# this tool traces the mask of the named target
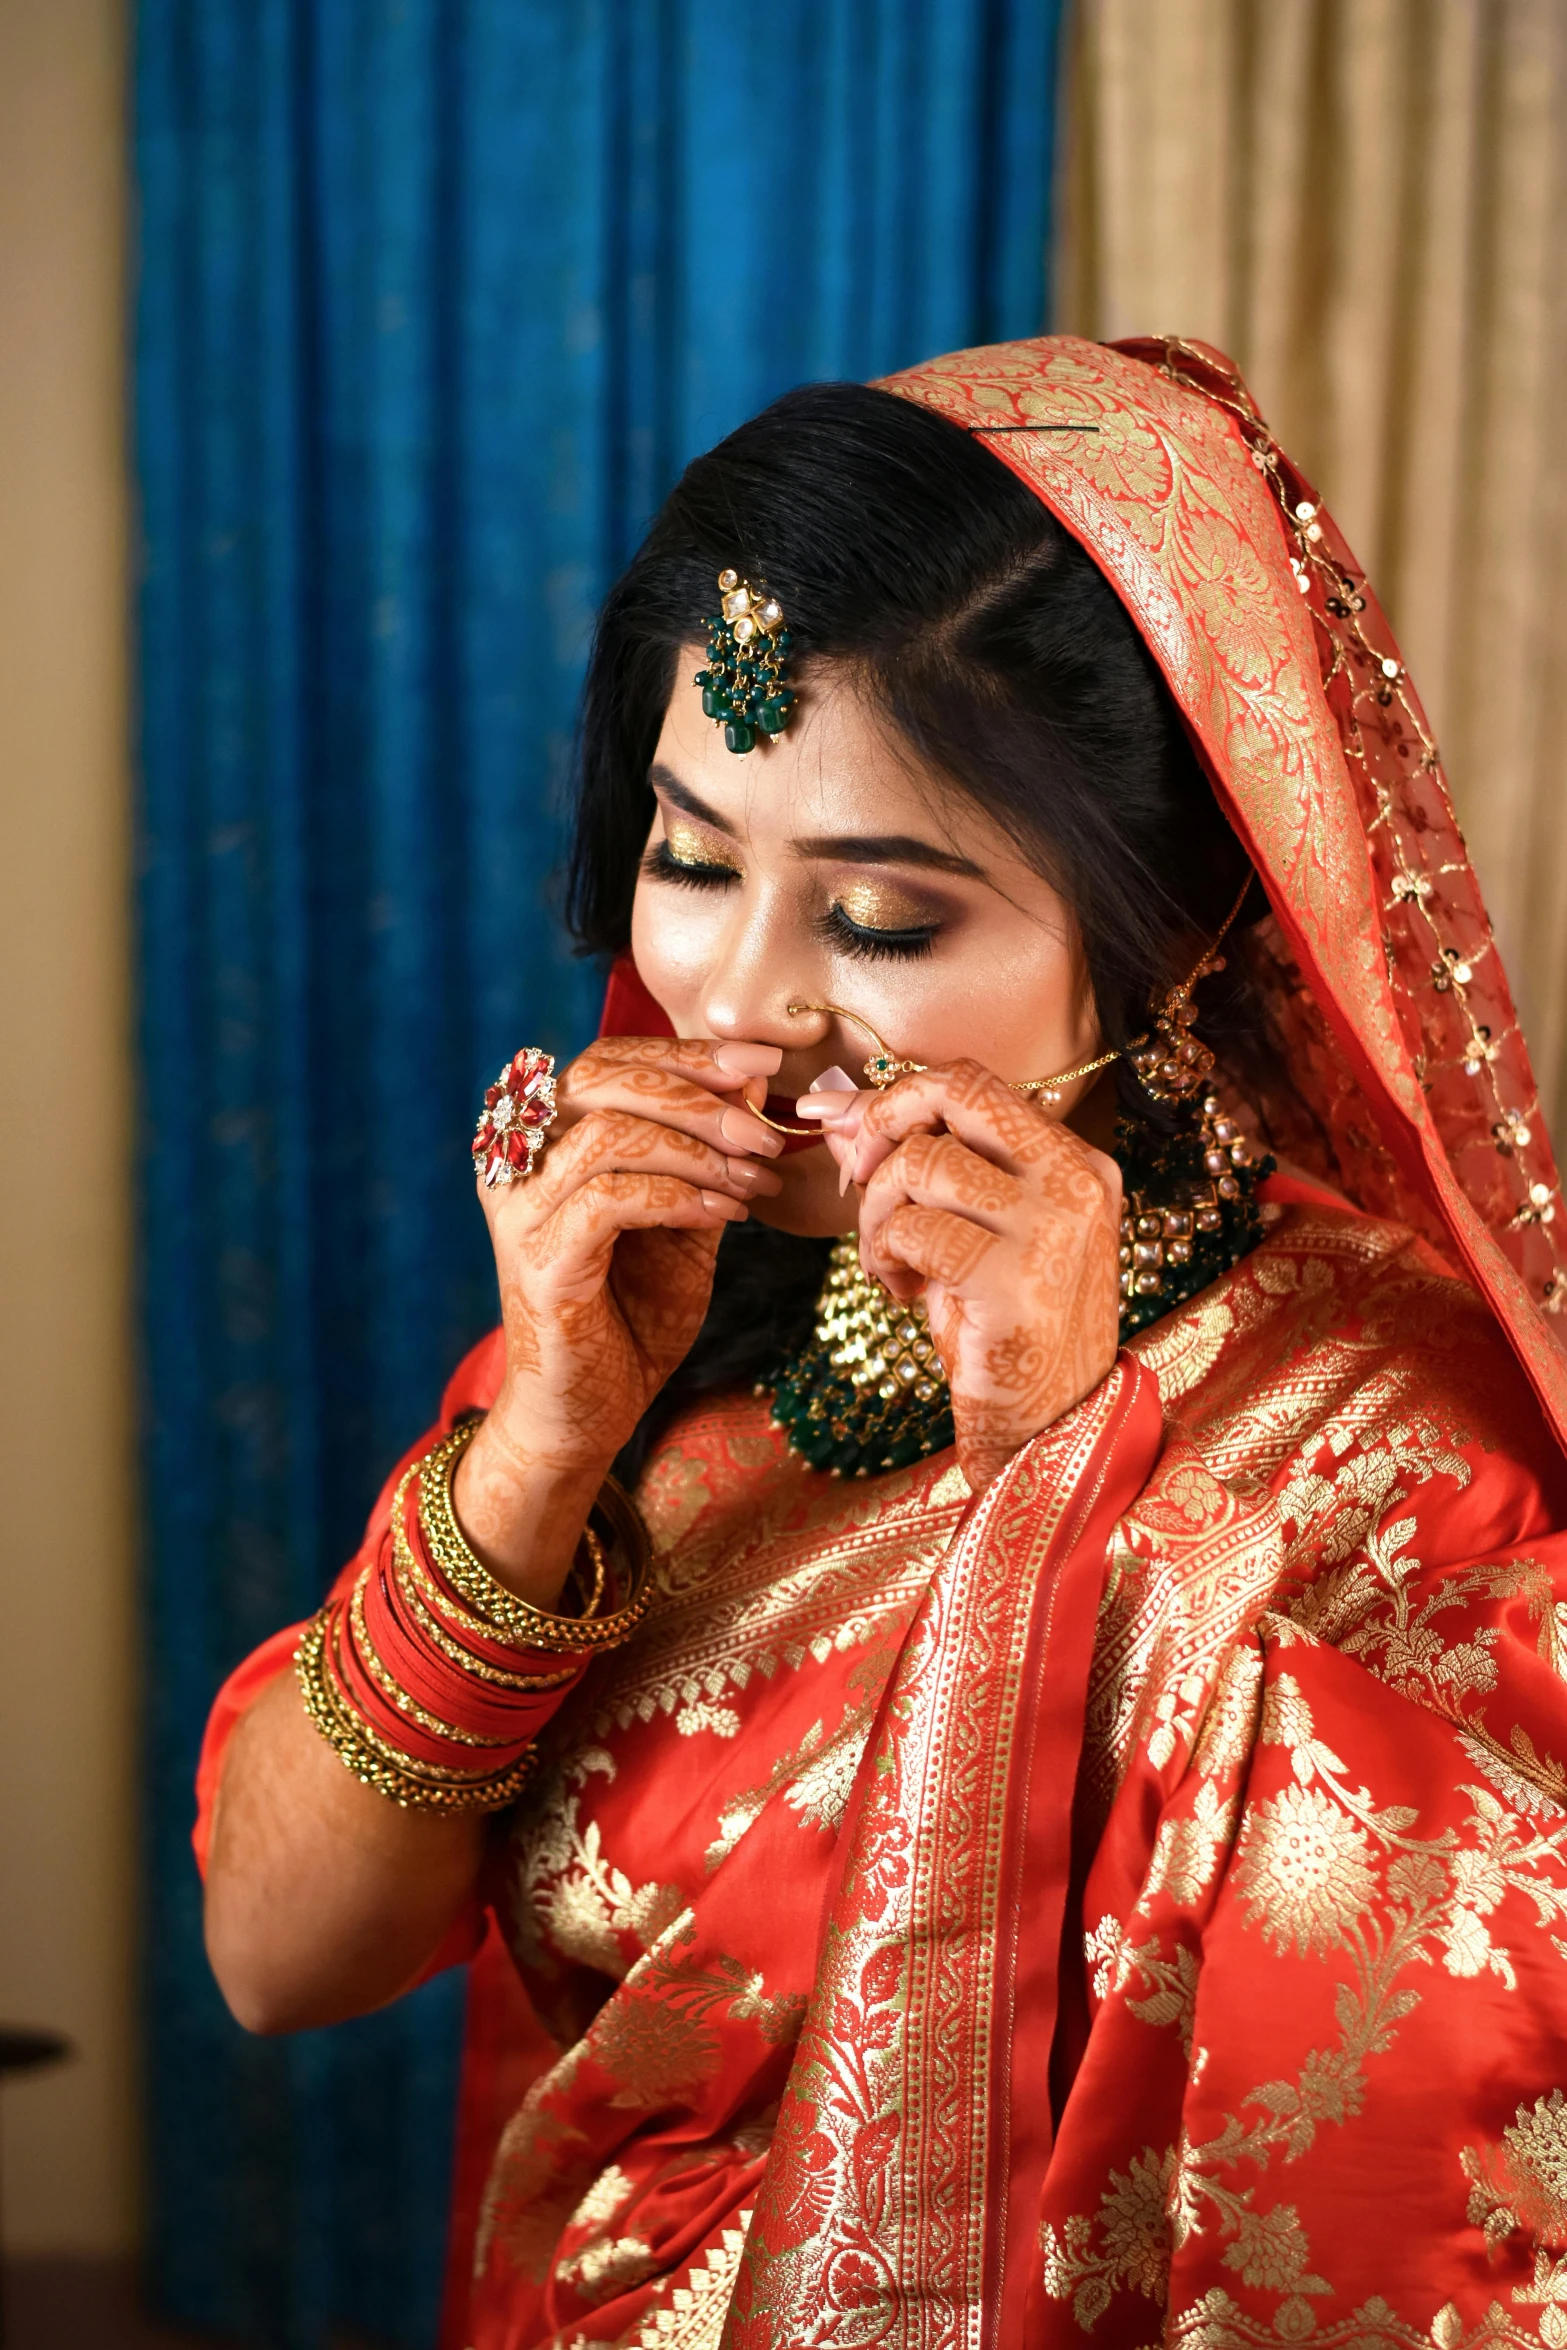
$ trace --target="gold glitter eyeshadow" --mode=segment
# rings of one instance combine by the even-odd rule
[[[696,866],[719,867],[737,874],[742,870],[733,857],[712,834],[701,831],[667,811],[664,816],[664,838],[670,855],[676,862]]]
[[[925,926],[933,919],[930,908],[905,892],[885,884],[863,879],[854,881],[836,893],[834,903],[851,922],[866,929],[904,930]]]

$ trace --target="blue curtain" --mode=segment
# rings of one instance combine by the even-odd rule
[[[578,683],[595,605],[685,459],[800,379],[870,376],[943,349],[1038,331],[1044,318],[1058,0],[787,0],[697,8],[682,0],[140,0],[136,26],[134,147],[139,228],[134,404],[141,519],[139,772],[140,1204],[146,1518],[146,1973],[153,2284],[165,2311],[253,2342],[311,2350],[343,2333],[404,2346],[433,2341],[462,1984],[448,1978],[364,2023],[283,2043],[248,2041],[229,2021],[204,1966],[188,1831],[199,1730],[219,1678],[255,1641],[313,1607],[392,1458],[430,1418],[443,1378],[494,1310],[464,1146],[481,1084],[524,1037],[568,1052],[590,1033],[599,976],[565,955],[551,909]]]

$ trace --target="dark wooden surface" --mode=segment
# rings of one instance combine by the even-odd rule
[[[12,2257],[5,2265],[3,2281],[4,2330],[0,2340],[4,2350],[239,2350],[233,2339],[169,2327],[148,2316],[142,2305],[134,2263],[127,2262]],[[377,2350],[377,2346],[357,2336],[337,2336],[331,2350]]]
[[[12,2257],[4,2264],[4,2350],[230,2350],[214,2338],[160,2326],[142,2313],[133,2265],[121,2262]]]

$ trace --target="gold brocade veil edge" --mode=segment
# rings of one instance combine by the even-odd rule
[[[1501,959],[1451,806],[1436,748],[1384,614],[1322,502],[1273,441],[1235,367],[1212,347],[1166,337],[1107,347],[1063,335],[948,354],[882,383],[978,435],[995,452],[1087,548],[1121,597],[1176,695],[1226,814],[1251,854],[1273,910],[1245,944],[1288,1056],[1288,1084],[1259,1107],[1275,1144],[1372,1212],[1411,1224],[1464,1269],[1499,1320],[1560,1440],[1567,1447],[1567,1344],[1557,1317],[1567,1302],[1559,1180]],[[1031,422],[1093,429],[1032,433]]]

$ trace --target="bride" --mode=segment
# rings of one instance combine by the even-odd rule
[[[1567,2344],[1567,1400],[1555,1174],[1505,979],[1413,689],[1363,574],[1224,360],[1203,345],[1042,340],[946,357],[880,385],[791,393],[689,468],[603,612],[587,687],[570,915],[578,944],[613,958],[601,1038],[566,1069],[526,1046],[490,1089],[473,1147],[503,1316],[391,1478],[320,1616],[266,1643],[220,1694],[203,1763],[200,1830],[212,1965],[240,2021],[276,2033],[362,2013],[443,1965],[472,1961],[449,2338],[455,2350],[541,2345],[1360,2344]]]

